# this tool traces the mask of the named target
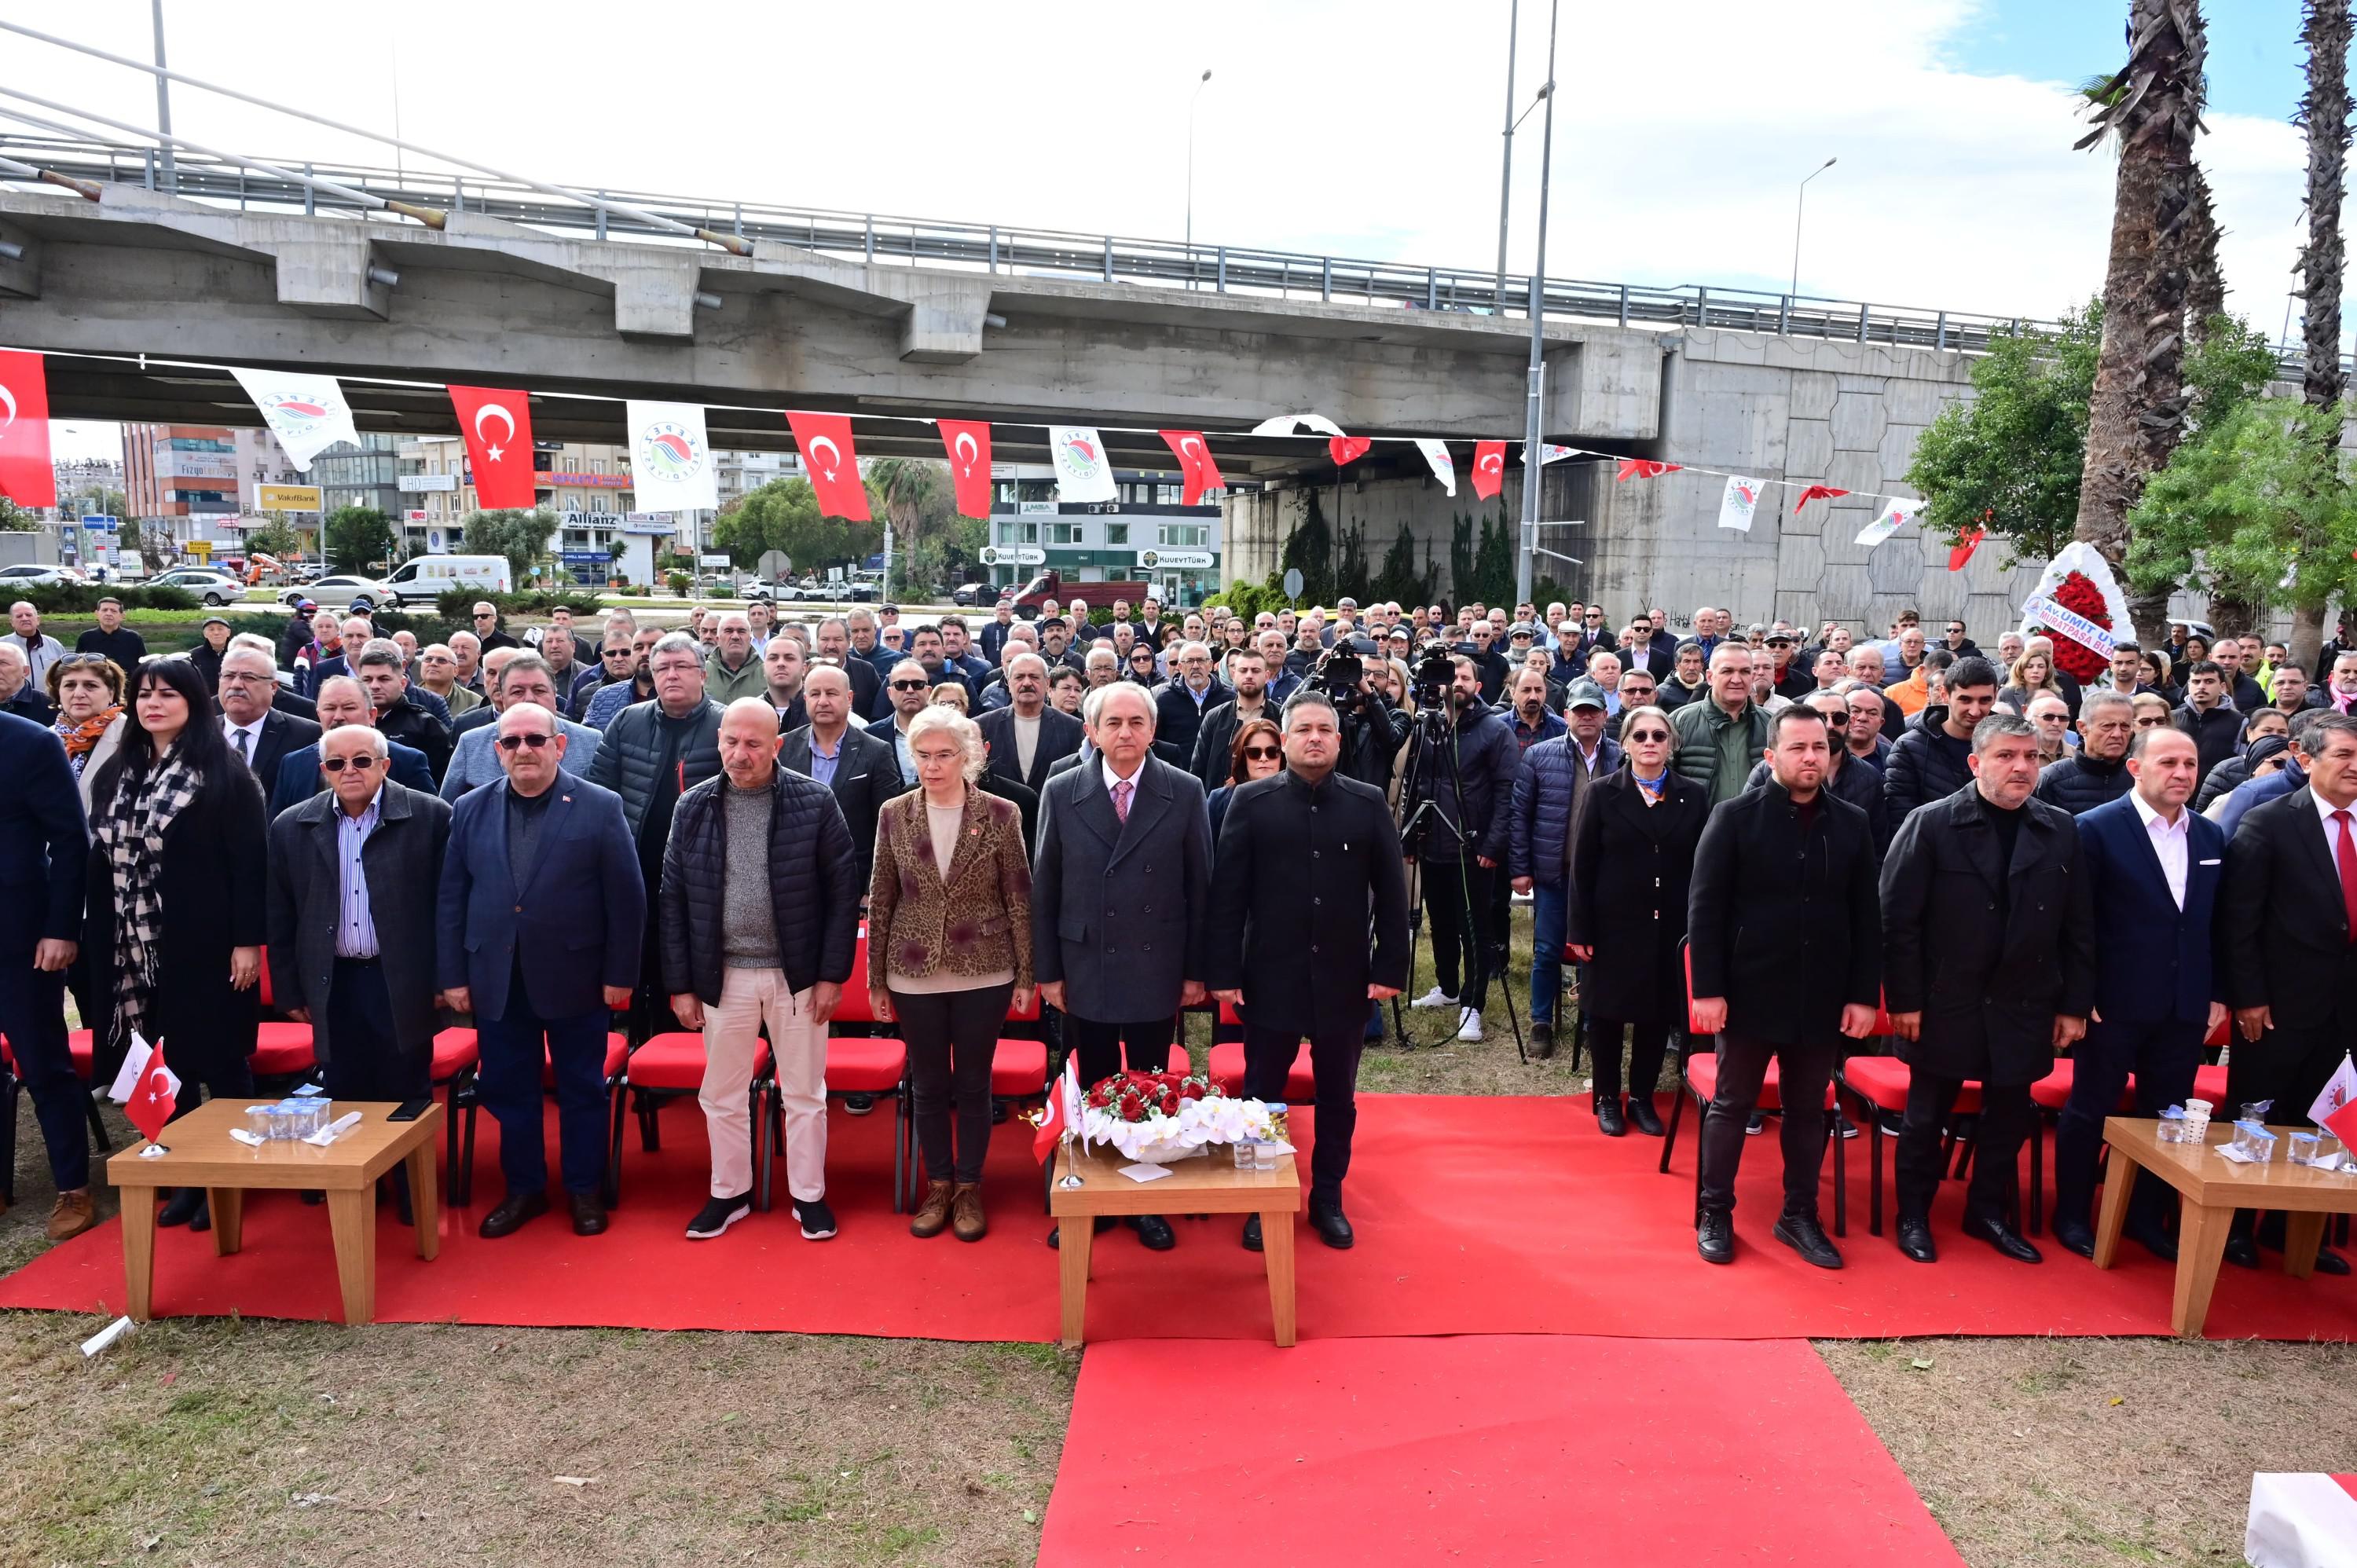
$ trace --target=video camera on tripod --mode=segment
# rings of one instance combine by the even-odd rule
[[[1415,703],[1420,710],[1446,709],[1455,677],[1455,650],[1446,642],[1437,639],[1427,642],[1419,650],[1410,673],[1410,682]]]
[[[1362,657],[1351,647],[1339,644],[1324,653],[1304,680],[1304,686],[1325,696],[1335,706],[1339,716],[1353,714],[1362,701],[1365,666]]]

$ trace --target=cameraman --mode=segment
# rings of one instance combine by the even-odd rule
[[[1409,715],[1393,703],[1374,681],[1364,659],[1347,648],[1339,648],[1324,660],[1311,683],[1329,694],[1335,703],[1342,743],[1338,772],[1389,793],[1395,757],[1413,726]]]
[[[1481,1008],[1493,965],[1502,974],[1505,934],[1493,926],[1491,883],[1505,857],[1511,800],[1521,755],[1507,720],[1481,700],[1477,662],[1469,655],[1427,648],[1416,669],[1420,702],[1436,657],[1448,659],[1453,669],[1445,705],[1447,725],[1435,746],[1424,748],[1408,811],[1429,803],[1408,846],[1410,857],[1424,863],[1423,893],[1431,920],[1437,985],[1413,1005],[1459,1008],[1458,1041],[1474,1044],[1482,1038]],[[1454,984],[1461,959],[1464,973],[1463,990]]]

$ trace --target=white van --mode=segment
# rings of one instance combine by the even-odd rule
[[[511,568],[506,556],[492,554],[431,554],[414,557],[384,579],[398,606],[434,600],[443,592],[459,588],[503,593],[512,591]]]

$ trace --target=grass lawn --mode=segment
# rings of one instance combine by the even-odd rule
[[[101,1318],[0,1313],[0,1381],[8,1390],[10,1460],[0,1470],[0,1568],[61,1563],[507,1565],[747,1562],[994,1565],[1030,1562],[1057,1466],[1077,1360],[1049,1347],[790,1336],[191,1320],[156,1323],[87,1362],[75,1347]],[[1973,1568],[2237,1563],[2252,1470],[2345,1468],[2357,1420],[2357,1350],[2349,1347],[2140,1340],[1963,1338],[1819,1343],[1820,1351]],[[1370,1050],[1361,1079],[1368,1092],[1579,1093],[1587,1080],[1566,1061],[1520,1063],[1503,1009],[1493,1000],[1483,1043],[1454,1043],[1455,1014],[1408,1013],[1415,1050]],[[0,1271],[39,1252],[50,1188],[28,1102],[19,1112],[18,1208],[0,1217]],[[1198,1018],[1189,1036],[1200,1062],[1210,1031]],[[1426,948],[1411,996],[1434,983]],[[1517,946],[1527,952],[1529,912],[1516,908]],[[1515,1009],[1526,1013],[1526,975],[1517,967]]]

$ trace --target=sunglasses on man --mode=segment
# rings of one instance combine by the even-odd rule
[[[889,683],[892,690],[911,692],[930,690],[930,682],[920,680],[896,680]]]
[[[546,733],[532,733],[502,736],[499,737],[497,743],[501,749],[512,753],[523,746],[528,746],[536,750],[546,746],[555,738],[554,735]]]
[[[362,754],[350,757],[333,757],[324,758],[320,766],[329,774],[342,773],[348,766],[357,771],[368,771],[376,766],[378,759],[371,754]]]

